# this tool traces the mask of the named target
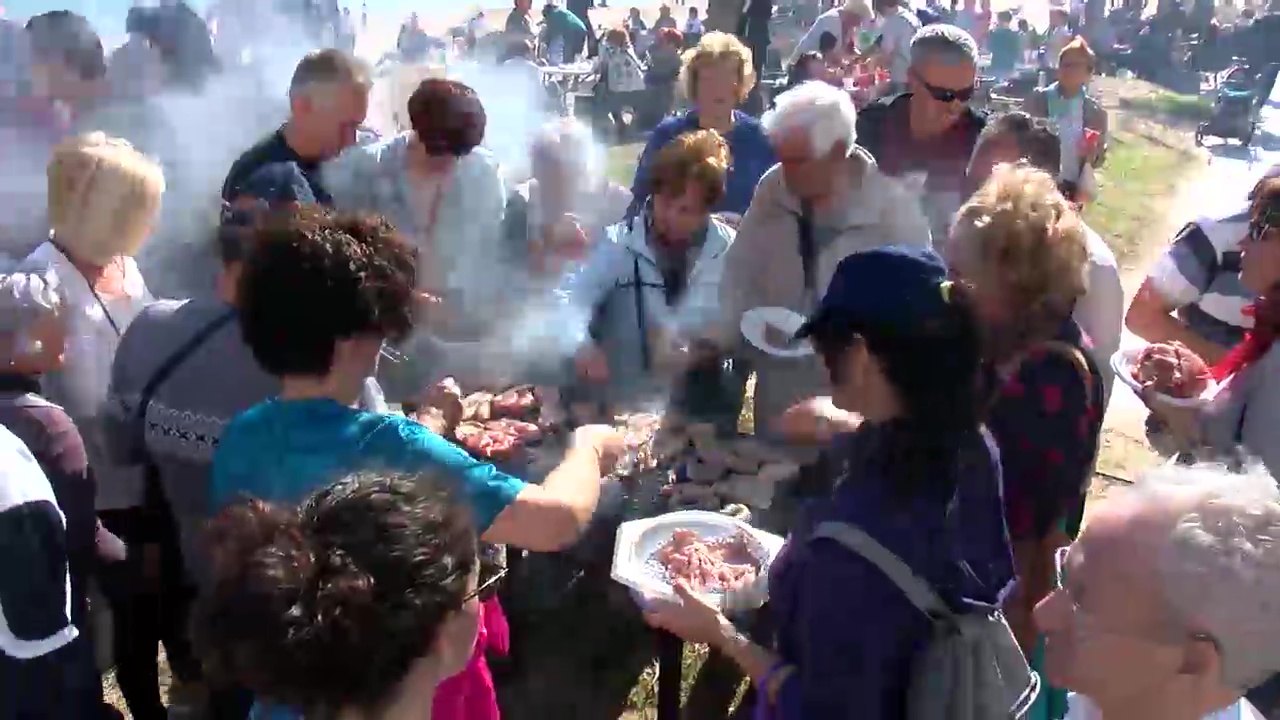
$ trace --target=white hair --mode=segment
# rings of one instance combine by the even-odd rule
[[[865,19],[869,18],[873,15],[871,9],[866,0],[846,0],[841,8],[843,12],[853,14]]]
[[[532,150],[536,153],[544,153],[565,164],[576,177],[582,181],[584,186],[595,182],[603,177],[604,165],[604,155],[590,128],[578,120],[566,118],[549,121],[538,130],[532,141]]]
[[[26,334],[46,318],[59,315],[65,303],[54,282],[40,273],[6,269],[0,276],[0,334],[18,336],[18,341],[12,346],[17,354],[39,349],[26,344]]]
[[[1153,503],[1158,510],[1171,513],[1175,521],[1158,558],[1166,603],[1180,621],[1192,622],[1215,638],[1221,648],[1224,684],[1242,690],[1253,687],[1280,670],[1280,546],[1280,489],[1273,478],[1261,468],[1239,473],[1215,466],[1185,467],[1167,464],[1146,473],[1136,487],[1135,501]]]
[[[803,129],[808,131],[815,157],[826,155],[839,143],[844,143],[851,151],[856,141],[857,110],[849,95],[840,89],[822,81],[807,81],[777,97],[773,108],[764,114],[761,121],[769,135],[775,138],[786,130]]]

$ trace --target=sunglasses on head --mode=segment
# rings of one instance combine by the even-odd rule
[[[1256,216],[1250,220],[1249,229],[1249,239],[1256,242],[1264,239],[1270,230],[1280,228],[1280,205],[1270,205],[1259,210]]]
[[[954,89],[944,88],[932,85],[926,82],[917,74],[915,76],[917,80],[927,93],[935,100],[942,103],[963,102],[969,102],[973,97],[976,91],[976,84],[962,89]]]
[[[462,599],[462,605],[473,599],[485,600],[493,596],[498,584],[508,574],[508,568],[502,567],[493,574],[477,585],[475,589],[467,594]]]

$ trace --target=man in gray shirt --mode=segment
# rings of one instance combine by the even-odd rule
[[[237,283],[242,263],[251,248],[253,222],[264,210],[266,201],[249,202],[246,209],[225,208],[216,241],[221,267],[213,296],[155,302],[144,309],[124,333],[113,363],[106,422],[110,452],[122,461],[150,464],[169,504],[178,528],[187,575],[199,585],[205,578],[205,564],[197,542],[210,513],[208,503],[211,462],[223,429],[239,413],[279,393],[279,381],[260,367],[243,339],[235,308]],[[376,383],[369,379],[360,406],[374,413],[387,410]],[[257,181],[251,185],[279,202],[278,189]]]

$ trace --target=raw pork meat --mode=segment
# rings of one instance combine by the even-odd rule
[[[709,541],[700,540],[695,531],[684,529],[675,531],[670,540],[656,551],[654,557],[666,570],[671,580],[684,580],[696,591],[726,591],[740,589],[749,585],[755,580],[758,572],[758,561],[751,552],[747,538],[741,534]]]
[[[1205,361],[1180,342],[1156,343],[1149,345],[1140,352],[1132,372],[1133,378],[1144,386],[1150,383],[1155,391],[1176,398],[1186,399],[1199,397],[1208,387],[1212,375]]]

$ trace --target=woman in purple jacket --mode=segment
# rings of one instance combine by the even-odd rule
[[[992,606],[1013,577],[1012,556],[1004,523],[999,460],[980,419],[980,334],[963,286],[949,282],[945,265],[931,250],[890,245],[852,255],[841,261],[817,310],[799,333],[811,340],[830,374],[834,397],[797,406],[783,420],[790,434],[828,440],[830,431],[852,430],[832,439],[843,472],[831,496],[808,508],[770,572],[770,612],[776,633],[769,647],[751,642],[686,586],[676,584],[681,603],[662,603],[646,610],[649,622],[690,641],[707,643],[732,658],[754,682],[756,717],[792,720],[824,719],[897,720],[905,716],[911,663],[930,637],[931,621],[874,565],[831,540],[810,538],[816,523],[834,520],[859,527],[900,558],[957,611],[968,601]]]

